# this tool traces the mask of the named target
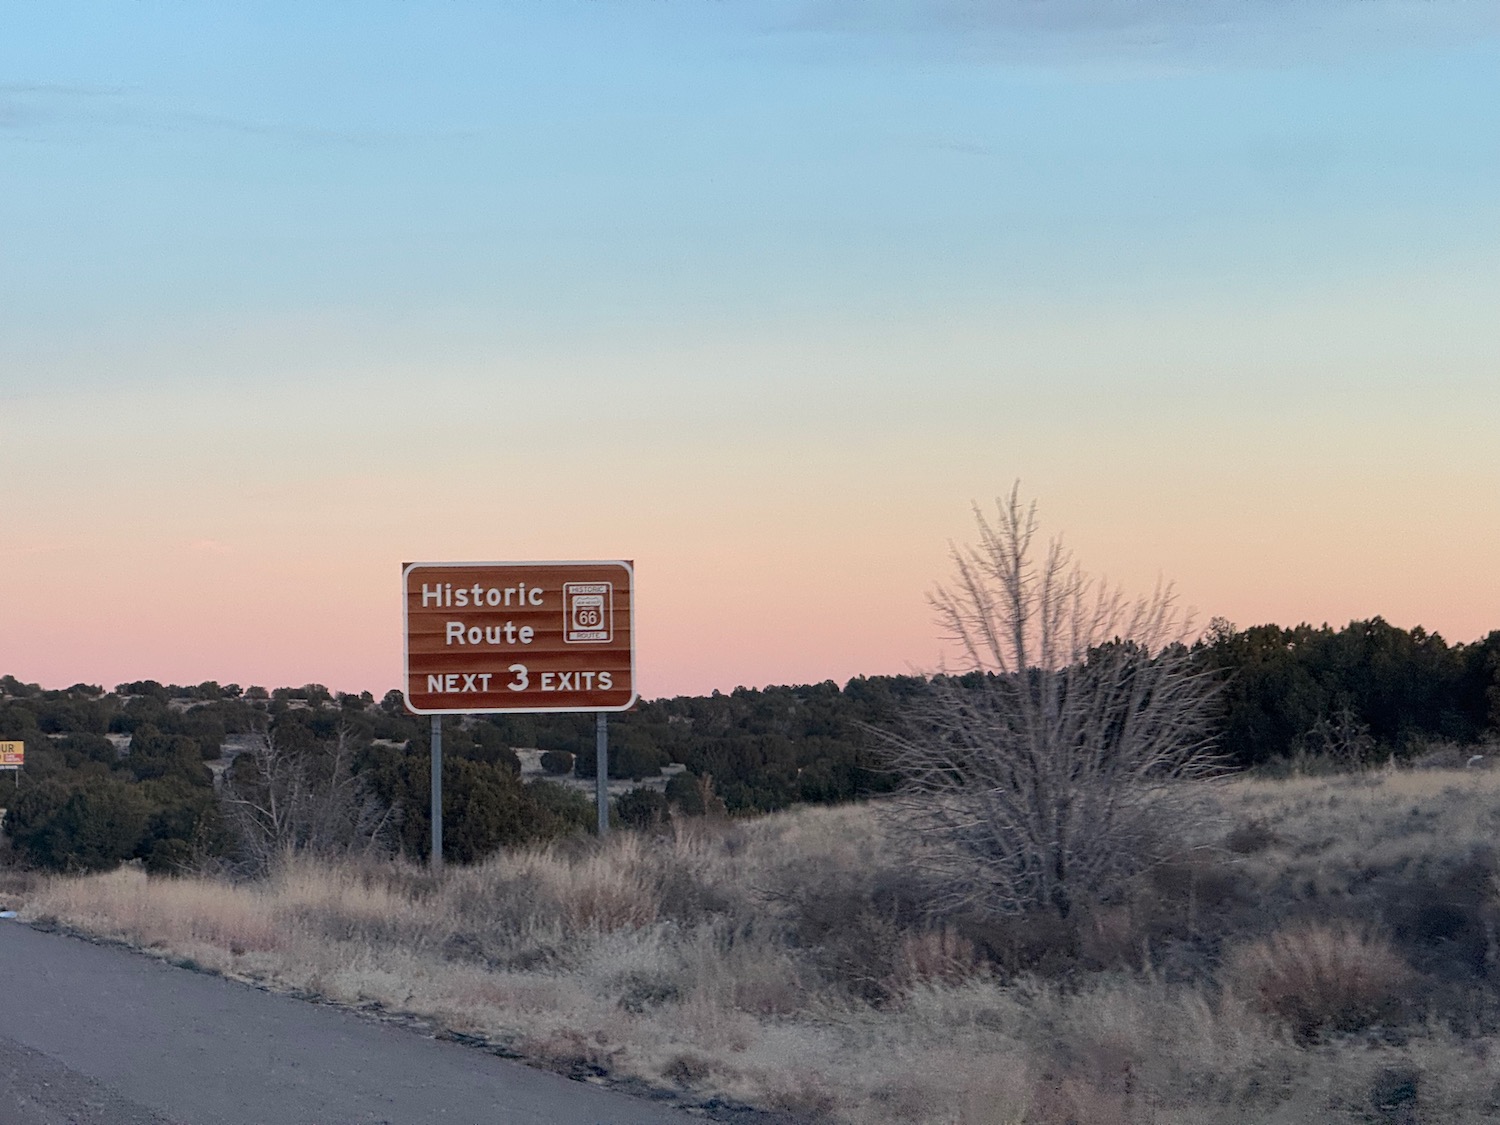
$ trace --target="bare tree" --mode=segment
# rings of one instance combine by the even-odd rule
[[[383,850],[390,812],[379,805],[353,770],[354,741],[347,729],[342,727],[331,742],[300,748],[289,746],[269,728],[256,733],[226,775],[222,796],[227,820],[236,837],[243,858],[252,871],[265,872],[280,854],[308,850],[319,853]]]
[[[961,655],[962,668],[929,677],[927,693],[899,732],[886,734],[905,783],[895,808],[920,861],[939,885],[946,905],[1009,913],[1047,907],[1066,915],[1080,898],[1105,893],[1112,884],[1165,857],[1193,797],[1184,783],[1215,772],[1211,733],[1217,684],[1195,663],[1185,642],[1191,621],[1179,613],[1172,588],[1159,583],[1152,596],[1131,601],[1119,589],[1086,576],[1057,538],[1038,553],[1035,503],[1023,507],[1017,484],[992,523],[976,505],[979,544],[951,550],[955,578],[929,596],[947,638]]]
[[[1320,756],[1344,770],[1357,770],[1367,765],[1377,745],[1368,725],[1362,721],[1352,707],[1346,703],[1319,719],[1297,743],[1300,759],[1309,754]]]

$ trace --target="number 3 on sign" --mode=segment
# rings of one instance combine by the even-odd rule
[[[511,691],[525,691],[529,686],[529,675],[526,665],[517,663],[509,666],[508,671],[513,672],[515,680],[506,685]]]

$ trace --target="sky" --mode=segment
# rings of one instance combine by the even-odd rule
[[[1466,643],[1500,628],[1500,14],[1491,0],[621,0],[48,4],[0,0],[0,671],[51,687],[145,679],[384,691],[400,682],[403,561],[634,559],[639,679],[645,697],[929,670],[946,659],[926,596],[951,573],[950,547],[975,540],[973,510],[1019,486],[1087,570],[1137,592],[1169,579],[1200,622],[1340,624],[1377,615]]]

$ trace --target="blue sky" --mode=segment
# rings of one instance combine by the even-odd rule
[[[1111,57],[1108,20],[1076,16],[1077,60],[1057,42],[1071,24],[1036,32],[1029,61],[1022,27],[944,25],[942,11],[1033,9],[1048,5],[889,5],[885,21],[837,5],[754,9],[714,4],[539,4],[327,6],[106,5],[63,26],[45,5],[7,20],[3,101],[9,154],[6,302],[46,323],[82,312],[103,336],[289,314],[474,315],[468,333],[505,331],[522,345],[586,331],[639,333],[743,325],[748,318],[800,321],[1039,297],[1081,302],[1348,280],[1405,261],[1459,269],[1495,231],[1497,57],[1493,38],[1407,51],[1395,35],[1341,53],[1317,46],[1320,27],[1292,25],[1278,57],[1214,63],[1223,43],[1267,37],[1274,4],[1199,43],[1167,7],[1161,22],[1185,41],[1142,50],[1124,30]],[[1456,24],[1461,5],[1433,4],[1435,22]],[[1074,12],[1149,9],[1150,5],[1072,5]]]
[[[966,536],[966,505],[1023,481],[1092,567],[1136,584],[1174,575],[1202,613],[1289,623],[1379,614],[1469,639],[1499,625],[1500,399],[1500,8],[1456,1],[641,3],[130,5],[0,5],[0,407],[8,417],[0,580],[60,592],[50,609],[0,605],[0,662],[34,678],[314,679],[359,688],[391,677],[395,564],[405,558],[635,557],[657,613],[656,691],[904,670],[936,659],[922,592],[942,575],[947,539]],[[85,585],[89,610],[150,645],[102,649],[62,593]],[[124,594],[145,584],[173,606],[157,617]],[[337,597],[285,602],[314,576]],[[215,616],[231,585],[244,612]]]

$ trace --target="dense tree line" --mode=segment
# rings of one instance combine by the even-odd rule
[[[188,687],[145,681],[119,685],[112,693],[87,683],[52,692],[7,676],[0,679],[0,739],[25,741],[26,764],[0,798],[7,807],[4,830],[23,861],[58,870],[102,870],[138,858],[151,870],[172,871],[190,863],[220,862],[230,868],[266,858],[265,848],[320,843],[351,843],[328,828],[335,821],[357,828],[372,818],[328,806],[334,800],[378,807],[375,843],[426,858],[430,783],[424,725],[405,713],[397,694],[378,705],[370,694],[334,694],[317,684],[269,690],[207,684]],[[594,814],[586,799],[549,784],[522,785],[518,759],[493,725],[450,723],[445,748],[445,851],[453,860],[473,860],[501,846],[588,828]],[[208,765],[233,735],[268,750],[235,756],[218,786]],[[278,814],[258,822],[254,811],[276,807]],[[348,772],[347,785],[329,774],[331,769]]]
[[[376,817],[348,810],[340,825],[375,823],[383,846],[425,859],[429,832],[429,723],[406,712],[400,692],[339,694],[316,684],[270,690],[231,684],[166,685],[146,679],[107,690],[88,683],[51,691],[6,675],[0,678],[0,739],[26,741],[26,769],[0,783],[6,833],[19,858],[55,870],[100,870],[132,857],[161,872],[213,858],[230,863],[246,854],[244,811],[275,795],[274,761],[294,762],[298,784],[335,786],[331,769],[347,772],[339,790]],[[1240,630],[1219,619],[1192,648],[1193,657],[1222,680],[1219,748],[1231,765],[1250,768],[1300,753],[1338,753],[1348,762],[1410,756],[1439,740],[1469,744],[1500,733],[1500,630],[1475,643],[1450,645],[1434,633],[1396,628],[1378,617],[1341,628],[1263,625]],[[648,824],[677,811],[737,815],[886,794],[898,781],[873,730],[890,727],[925,689],[921,677],[895,676],[656,699],[608,719],[612,778],[655,778],[669,762],[685,765],[661,795],[640,790],[616,805],[624,823]],[[469,862],[499,847],[591,829],[594,814],[587,796],[547,781],[522,784],[516,748],[539,748],[547,771],[592,778],[596,767],[594,715],[477,715],[445,723],[444,814],[447,858]],[[259,731],[268,754],[241,754],[216,785],[210,768],[228,738],[253,738]]]
[[[1220,750],[1237,767],[1255,766],[1302,751],[1313,753],[1341,749],[1361,758],[1406,757],[1437,741],[1472,743],[1500,731],[1500,630],[1474,643],[1449,645],[1442,637],[1418,627],[1405,631],[1377,617],[1335,629],[1304,624],[1289,629],[1267,624],[1240,630],[1217,618],[1197,648],[1198,655],[1225,678]]]
[[[225,735],[248,729],[248,719],[221,689],[207,698],[197,689],[173,689],[197,705],[172,704],[173,693],[156,682],[123,686],[112,694],[95,685],[79,684],[61,691],[46,691],[0,676],[0,739],[25,741],[26,765],[7,785],[0,778],[0,799],[8,808],[4,827],[17,853],[33,863],[59,869],[96,870],[112,867],[125,858],[138,857],[155,869],[167,869],[198,851],[222,851],[226,844],[206,760],[217,758]]]

